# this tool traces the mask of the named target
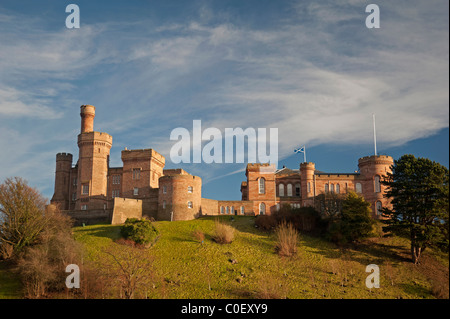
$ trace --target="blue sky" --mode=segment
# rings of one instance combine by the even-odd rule
[[[121,166],[120,153],[122,149],[153,148],[165,156],[167,168],[180,167],[203,178],[203,197],[219,199],[240,199],[240,182],[245,179],[244,164],[172,164],[168,153],[175,142],[169,140],[170,132],[177,127],[192,129],[192,120],[201,119],[203,128],[216,127],[223,132],[225,128],[279,128],[279,166],[297,168],[303,157],[292,150],[306,144],[308,161],[314,161],[318,170],[333,172],[354,172],[359,157],[373,154],[372,113],[376,113],[378,153],[397,157],[409,153],[437,161],[448,167],[449,149],[449,31],[448,0],[380,1],[341,0],[335,1],[11,1],[1,0],[0,6],[0,181],[10,176],[21,176],[50,199],[53,192],[56,152],[70,152],[78,159],[76,139],[80,127],[79,108],[83,103],[96,106],[95,130],[112,134],[111,166]],[[381,10],[381,29],[366,29],[365,6],[375,2]],[[65,7],[73,2],[80,7],[81,25],[80,29],[67,29]]]

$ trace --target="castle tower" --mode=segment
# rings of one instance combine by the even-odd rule
[[[315,183],[314,179],[315,169],[315,164],[311,162],[304,162],[300,164],[301,186],[302,190],[301,194],[303,206],[307,205],[308,206],[313,206],[313,200],[316,195],[315,190]]]
[[[95,112],[95,107],[90,105],[82,105],[80,109],[81,123],[81,132],[78,136],[79,157],[78,166],[77,201],[75,207],[76,210],[105,209],[107,193],[107,177],[109,162],[109,156],[112,143],[112,136],[106,133],[98,132],[93,131]]]
[[[275,173],[276,167],[272,164],[262,164],[258,163],[254,164],[251,163],[246,166],[247,185],[246,190],[249,201],[253,201],[253,211],[256,215],[263,214],[267,214],[269,215],[276,210],[276,190]]]
[[[67,210],[69,207],[69,198],[70,172],[71,172],[73,156],[69,153],[58,153],[56,156],[55,184],[54,190],[54,194],[51,200],[52,204],[58,205],[61,210]]]
[[[191,220],[200,216],[201,206],[201,193],[202,181],[200,177],[191,175],[183,171],[180,174],[166,175],[159,179],[158,210],[157,220]]]
[[[163,174],[163,170],[165,163],[165,158],[153,149],[142,149],[140,150],[123,150],[121,153],[121,157],[123,162],[122,185],[122,196],[130,198],[147,198],[151,196],[151,191],[150,189],[159,187],[159,179]]]
[[[379,210],[383,207],[390,206],[390,201],[382,196],[386,190],[386,186],[382,185],[381,182],[388,172],[391,172],[391,166],[394,162],[392,157],[384,155],[373,155],[358,159],[362,188],[362,194],[366,200],[371,203],[372,212],[374,217],[379,219],[380,215]]]

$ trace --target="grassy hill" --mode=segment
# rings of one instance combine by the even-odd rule
[[[150,284],[136,293],[136,297],[163,298],[421,298],[448,297],[448,255],[429,250],[424,253],[422,264],[415,266],[410,262],[408,242],[401,238],[372,238],[351,249],[344,250],[320,238],[300,234],[297,256],[290,258],[282,258],[275,253],[275,235],[255,229],[253,217],[236,217],[233,222],[228,215],[220,218],[227,221],[236,229],[234,241],[230,244],[218,244],[211,239],[214,229],[214,217],[205,217],[191,221],[166,222],[162,221],[153,223],[162,235],[153,247],[145,249],[139,249],[114,242],[120,238],[120,226],[106,225],[98,225],[74,228],[74,235],[86,248],[85,260],[96,263],[110,257],[106,252],[112,249],[131,254],[138,254],[141,260],[151,260],[151,272],[153,276]],[[380,268],[380,288],[368,290],[365,285],[365,280],[368,275],[365,271],[368,264],[377,264]],[[207,236],[202,244],[193,237],[194,230],[200,230]]]

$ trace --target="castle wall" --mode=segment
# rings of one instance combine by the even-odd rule
[[[143,201],[141,200],[125,198],[114,198],[114,208],[113,210],[111,224],[115,225],[116,224],[124,224],[127,218],[136,218],[140,219],[143,215]]]
[[[254,216],[255,214],[253,201],[230,201],[220,200],[219,202],[218,200],[219,211],[219,215],[225,214],[236,215],[249,215]],[[242,209],[243,207],[243,211],[242,213]]]
[[[111,223],[113,211],[111,209],[107,210],[98,210],[92,209],[88,211],[74,210],[66,210],[61,212],[66,215],[72,218],[74,222],[74,226],[80,226],[84,224],[86,225],[103,224],[109,224]]]
[[[219,207],[218,200],[211,199],[201,198],[201,216],[218,215],[219,213]]]

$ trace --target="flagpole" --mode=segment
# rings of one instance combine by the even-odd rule
[[[377,156],[377,152],[376,139],[376,132],[375,117],[375,113],[372,113],[373,117],[373,126],[374,142],[374,150],[375,156]]]
[[[304,161],[306,164],[306,146],[303,147],[304,151],[303,154],[304,152]]]

